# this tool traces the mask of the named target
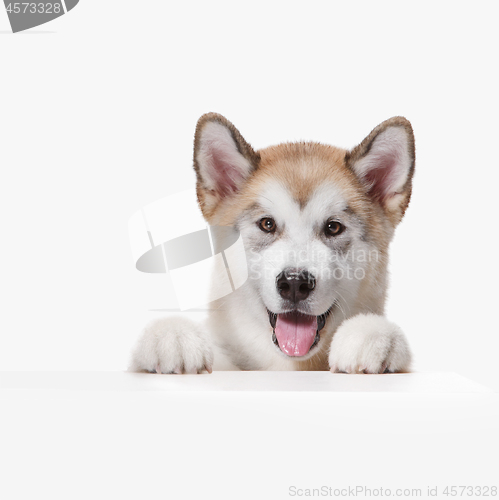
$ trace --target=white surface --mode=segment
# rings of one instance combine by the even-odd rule
[[[211,374],[206,373],[199,375],[166,375],[142,373],[116,372],[0,372],[0,390],[58,390],[153,391],[168,392],[225,391],[244,392],[248,391],[321,392],[363,392],[367,393],[378,392],[417,394],[448,393],[493,393],[493,390],[453,373],[421,373],[376,375],[334,374],[327,372],[266,372],[216,371]]]
[[[408,376],[356,376],[302,373],[223,373],[197,376],[139,375],[124,373],[21,373],[0,373],[0,453],[1,467],[0,498],[9,500],[38,498],[65,499],[146,498],[276,500],[289,498],[289,487],[307,488],[363,486],[373,488],[421,488],[425,499],[428,486],[439,488],[439,499],[445,485],[498,485],[499,407],[498,394],[484,391],[482,387],[452,374],[412,374]],[[312,392],[299,389],[312,386],[319,381],[322,389]],[[324,387],[326,376],[333,385]],[[193,391],[193,380],[200,390]]]

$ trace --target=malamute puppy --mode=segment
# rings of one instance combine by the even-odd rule
[[[219,114],[210,113],[201,117],[197,125],[194,144],[194,166],[197,176],[197,196],[202,213],[210,225],[235,227],[242,235],[249,277],[244,285],[212,306],[206,325],[200,325],[184,318],[167,318],[155,321],[146,327],[132,355],[131,370],[164,373],[198,373],[214,369],[245,370],[327,370],[350,373],[379,373],[408,371],[411,360],[410,350],[402,331],[383,316],[387,285],[388,246],[409,203],[415,162],[415,149],[412,127],[404,117],[394,117],[380,124],[357,146],[350,151],[313,142],[286,143],[255,151],[230,122]]]

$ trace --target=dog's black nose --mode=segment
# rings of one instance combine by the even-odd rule
[[[276,283],[277,288],[281,297],[294,303],[296,303],[307,298],[311,292],[315,287],[315,279],[308,271],[301,269],[288,268],[284,270],[277,276]]]

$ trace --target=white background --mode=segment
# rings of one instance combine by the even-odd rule
[[[193,186],[192,145],[195,122],[204,112],[217,111],[231,120],[255,148],[290,140],[314,140],[352,148],[380,122],[394,115],[404,115],[412,122],[416,136],[417,156],[413,200],[392,247],[389,317],[403,327],[414,350],[418,369],[454,371],[498,389],[497,259],[498,110],[498,36],[495,3],[429,2],[178,2],[111,0],[100,2],[83,1],[69,14],[29,32],[12,35],[5,12],[0,7],[0,151],[1,257],[0,370],[123,370],[127,365],[129,352],[148,314],[149,296],[163,287],[157,278],[136,272],[129,247],[127,221],[134,212],[158,198]]]

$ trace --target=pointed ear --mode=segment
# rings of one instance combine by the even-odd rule
[[[362,142],[351,151],[346,154],[345,160],[348,166],[358,177],[370,197],[381,204],[395,225],[401,220],[408,205],[410,199],[412,187],[412,181],[415,165],[415,147],[413,131],[410,122],[402,117],[393,117],[377,126]]]
[[[218,204],[223,200],[232,196],[239,191],[245,182],[258,167],[260,157],[244,139],[237,129],[224,116],[214,113],[204,114],[199,120],[196,129],[194,145],[194,166],[197,177],[197,190],[199,202],[204,215],[208,218],[212,215]]]

